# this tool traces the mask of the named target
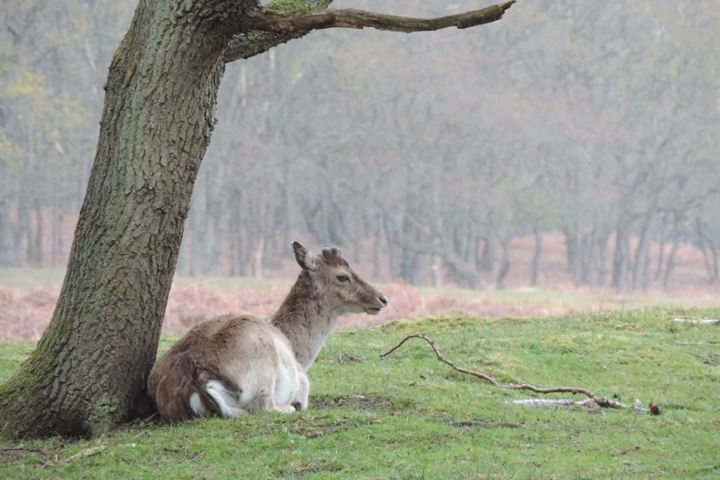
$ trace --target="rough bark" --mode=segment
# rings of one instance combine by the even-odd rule
[[[140,0],[131,25],[111,63],[96,156],[77,226],[63,287],[51,323],[31,356],[0,390],[0,435],[16,437],[99,435],[149,409],[145,383],[155,357],[162,319],[178,255],[196,174],[210,140],[218,88],[226,60],[243,50],[243,58],[266,50],[281,41],[314,29],[342,26],[343,13],[329,15],[333,22],[317,21],[311,11],[286,15],[263,12],[255,0],[201,0],[189,3],[167,0]],[[371,14],[365,26],[406,31],[408,22],[398,17],[383,18],[380,24]],[[476,25],[499,19],[511,3],[494,9],[494,17],[471,16]],[[326,7],[329,2],[307,0],[306,7]],[[250,27],[271,32],[269,36],[256,35]],[[449,25],[445,19],[429,27],[442,28]],[[255,43],[241,49],[242,38]],[[263,25],[252,24],[262,18]]]

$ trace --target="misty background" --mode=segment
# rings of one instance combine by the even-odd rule
[[[311,247],[336,244],[366,277],[416,285],[483,287],[577,285],[621,291],[694,287],[717,292],[720,243],[720,7],[718,0],[643,0],[624,2],[522,0],[499,22],[482,28],[406,35],[373,31],[323,31],[227,68],[218,101],[217,126],[197,180],[178,267],[180,275],[274,276],[294,271],[288,244],[296,239]],[[109,62],[132,17],[137,1],[71,0],[4,0],[0,12],[0,267],[65,267],[94,154]],[[485,6],[488,2],[435,0],[336,0],[332,6],[370,9],[405,15],[437,16]]]

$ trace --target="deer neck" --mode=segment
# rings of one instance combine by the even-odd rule
[[[271,323],[286,336],[290,343],[297,360],[306,371],[310,367],[323,345],[327,336],[332,332],[337,323],[339,313],[330,300],[320,292],[308,273],[303,270],[279,309],[271,318]]]

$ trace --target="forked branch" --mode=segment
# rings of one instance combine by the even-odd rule
[[[246,31],[258,31],[291,34],[303,33],[318,29],[337,28],[350,28],[354,29],[373,28],[381,30],[409,33],[423,31],[432,31],[452,27],[463,29],[493,22],[501,19],[503,15],[516,1],[509,2],[459,14],[427,19],[398,16],[353,9],[346,9],[311,11],[300,11],[281,13],[272,12],[264,10],[249,18],[245,26]]]
[[[600,407],[622,409],[626,406],[605,397],[597,397],[590,390],[579,387],[540,387],[527,383],[515,383],[505,384],[498,382],[493,376],[480,372],[474,371],[459,367],[442,355],[432,340],[423,334],[414,334],[406,336],[403,340],[386,352],[380,355],[380,358],[385,358],[394,352],[410,339],[419,339],[425,341],[430,347],[439,361],[449,366],[458,372],[476,377],[498,387],[503,388],[517,390],[527,390],[542,394],[557,393],[568,393],[585,395],[590,401],[577,402],[577,405],[586,405],[594,403]]]

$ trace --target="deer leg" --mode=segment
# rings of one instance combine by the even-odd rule
[[[214,399],[219,409],[222,416],[227,417],[235,417],[248,413],[245,409],[241,407],[239,395],[239,392],[230,391],[220,381],[211,380],[205,385],[205,389],[210,396]],[[191,407],[193,407],[193,399],[191,397]],[[198,398],[194,400],[200,400]]]
[[[295,411],[295,408],[291,405],[277,405],[274,400],[271,392],[261,389],[256,395],[247,407],[249,412],[267,411],[285,413],[291,413]]]

